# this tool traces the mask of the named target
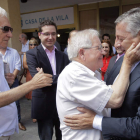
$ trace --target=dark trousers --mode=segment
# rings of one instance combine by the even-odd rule
[[[62,140],[62,137],[60,127],[60,122],[58,117],[50,119],[44,119],[46,120],[42,119],[44,120],[40,119],[37,119],[38,125],[38,132],[40,140],[52,140],[53,132],[53,127],[55,127],[55,130],[56,140]]]
[[[20,103],[18,99],[16,102],[16,103],[18,114],[18,120],[20,123],[21,118],[20,107]],[[11,87],[11,88],[15,88],[15,87],[19,86],[19,82],[17,78],[15,78],[15,80],[12,86]]]

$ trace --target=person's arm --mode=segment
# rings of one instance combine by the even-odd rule
[[[19,99],[29,92],[35,89],[40,88],[47,86],[51,86],[52,84],[52,75],[48,74],[44,74],[43,70],[41,69],[30,81],[25,83],[26,84],[22,84],[22,85],[12,89],[4,92],[0,92],[0,107],[2,107],[11,103]]]
[[[21,52],[20,50],[19,55],[24,55],[25,52]]]
[[[15,79],[17,77],[19,70],[15,69],[13,73]]]
[[[64,121],[67,126],[71,127],[71,129],[92,129],[93,127],[93,121],[96,114],[95,112],[89,109],[79,107],[76,109],[82,113],[84,114],[69,115],[65,116],[65,117]]]
[[[91,111],[93,115],[91,116],[90,110],[82,108],[81,109],[77,109],[80,111],[84,113],[86,115],[81,114],[70,116],[72,115],[66,116],[65,117],[64,123],[65,122],[67,123],[65,124],[69,126],[73,129],[81,129],[92,128],[92,124],[95,116],[97,114],[95,113],[92,111]],[[128,50],[127,54],[129,55],[127,56],[125,53],[126,57],[123,59],[127,59],[127,57],[129,58],[128,59],[126,62],[130,65],[127,66],[131,65],[129,63],[131,62],[129,61],[128,61],[131,57],[132,60],[131,61],[132,63],[134,60],[134,62],[139,60],[140,58],[139,59],[140,51],[139,53],[140,49],[139,51],[140,44],[138,44],[137,47],[136,46],[134,50],[133,47],[134,49],[134,46],[130,46],[132,47]],[[118,79],[118,82],[116,82],[114,83],[117,84],[115,83],[119,84],[117,85],[119,86],[115,85],[120,88],[120,84]],[[128,68],[126,67],[125,67],[125,63],[122,65],[124,65],[123,68]],[[114,87],[112,88],[116,89],[117,91],[119,90]],[[121,84],[123,80],[124,83],[124,79],[122,79]],[[117,78],[121,78],[120,76]],[[126,80],[125,83],[127,84]],[[123,91],[126,92],[126,90]],[[121,71],[123,70],[122,68]],[[130,74],[130,69],[129,72]],[[124,96],[123,99],[124,101]],[[131,50],[132,48],[133,50]],[[123,75],[123,72],[122,73]],[[127,86],[126,87],[127,89]]]
[[[23,67],[26,69],[28,69],[28,67],[26,59],[26,54],[24,54],[23,61]]]
[[[117,78],[117,79],[112,86],[113,92],[113,93],[110,98],[106,106],[106,108],[117,108],[121,107],[122,104],[124,100],[126,92],[128,88],[129,84],[129,77],[131,70],[131,69],[134,63],[135,64],[138,60],[139,62],[140,57],[139,52],[140,54],[140,42],[136,47],[134,43],[133,43],[128,50],[127,50],[125,55],[123,61],[120,72]]]
[[[104,117],[102,121],[102,133],[105,139],[111,136],[112,137],[121,137],[127,139],[140,139],[140,105],[138,108],[138,111],[135,117],[119,118],[110,118]]]

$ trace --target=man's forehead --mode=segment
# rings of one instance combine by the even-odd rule
[[[100,46],[101,44],[101,42],[99,38],[100,37],[94,36],[92,40],[92,45],[96,46]]]
[[[107,36],[105,36],[103,37],[109,39],[109,37]]]
[[[55,30],[56,32],[56,30],[55,26],[51,25],[46,25],[42,27],[42,30]]]
[[[0,15],[0,26],[10,26],[11,27],[10,23],[7,17],[3,16],[1,17]]]

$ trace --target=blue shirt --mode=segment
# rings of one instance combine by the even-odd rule
[[[15,69],[20,70],[21,70],[21,64],[20,57],[17,51],[18,50],[12,49],[14,48],[7,47],[7,49],[4,56],[3,54],[2,57],[3,61],[10,63],[9,64],[10,69],[10,73],[13,73]]]
[[[13,134],[14,134],[15,131],[18,132],[18,121],[17,108],[15,102],[12,103],[6,106],[0,108],[0,137],[3,136],[9,136]],[[2,55],[0,51],[0,92],[4,92],[5,91],[10,90],[10,89],[6,80],[4,76],[4,68],[3,64]]]

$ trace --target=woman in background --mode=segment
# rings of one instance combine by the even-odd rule
[[[103,67],[101,69],[102,80],[104,80],[104,75],[107,69],[111,58],[114,54],[113,53],[112,46],[110,42],[111,41],[106,40],[102,40],[102,43],[101,41],[103,48]]]
[[[26,77],[26,82],[30,81],[32,78],[32,77],[28,69],[28,66],[26,60],[26,54],[25,52],[23,59],[23,67],[27,70]],[[36,39],[31,39],[29,42],[29,49],[32,49],[36,47],[37,45],[38,47],[38,43]],[[32,91],[29,92],[29,93],[24,96],[29,100],[30,99],[31,101],[32,97]],[[36,122],[38,120],[34,119],[33,118],[33,122]]]

